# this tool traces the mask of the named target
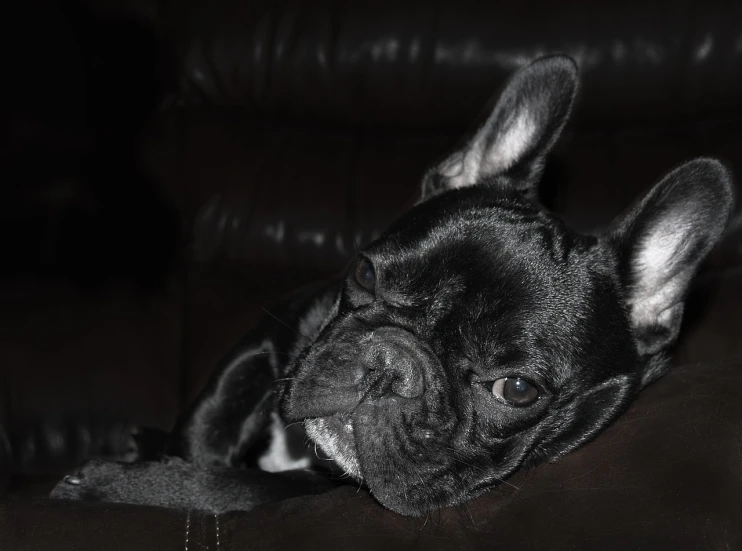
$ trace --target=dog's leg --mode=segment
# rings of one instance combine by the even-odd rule
[[[169,458],[158,462],[121,463],[109,461],[94,460],[64,478],[53,490],[50,498],[113,502],[159,506],[188,510],[194,509],[217,514],[233,510],[250,510],[255,506],[301,495],[321,493],[334,487],[328,478],[306,471],[295,471],[284,473],[270,473],[254,469],[232,469],[219,467],[203,468],[178,458]]]
[[[283,352],[277,349],[278,334],[264,321],[242,338],[239,342],[220,363],[203,391],[191,406],[180,415],[173,432],[168,433],[137,426],[131,430],[127,455],[112,458],[119,461],[150,461],[169,456],[177,456],[200,465],[236,466],[265,428],[275,401],[273,389],[283,366],[281,359]]]
[[[162,443],[160,437],[147,444],[142,438],[137,442],[139,459],[161,458],[161,461],[141,461],[128,464],[110,461],[93,460],[66,477],[52,492],[51,497],[71,499],[87,499],[199,509],[218,512],[233,509],[248,509],[258,504],[294,496],[324,491],[333,486],[326,477],[305,472],[273,474],[254,469],[242,469],[245,455],[276,417],[277,395],[285,379],[285,372],[297,352],[311,340],[334,303],[336,286],[308,289],[293,297],[288,304],[269,313],[238,343],[221,363],[204,390],[191,407],[182,415],[168,441],[165,455],[161,456]]]
[[[237,467],[247,452],[265,430],[270,419],[270,413],[275,407],[275,391],[282,372],[284,351],[279,349],[275,333],[262,322],[258,327],[246,334],[220,363],[207,385],[195,402],[180,416],[167,447],[167,454],[181,457],[200,466],[216,466]]]
[[[314,288],[303,291],[284,306],[265,314],[257,326],[244,337],[221,362],[208,384],[196,401],[181,417],[176,425],[167,449],[167,454],[181,457],[197,465],[234,467],[243,466],[243,459],[254,444],[276,418],[278,394],[286,383],[286,370],[295,356],[313,337],[318,325],[332,306],[336,288],[323,286],[319,292]]]

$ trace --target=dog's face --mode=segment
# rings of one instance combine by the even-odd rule
[[[576,68],[567,57],[543,58],[514,75],[486,123],[466,146],[425,175],[422,200],[361,254],[350,269],[341,292],[314,341],[297,359],[294,382],[282,402],[287,418],[304,419],[309,436],[349,474],[364,480],[378,501],[401,514],[418,515],[438,507],[460,503],[504,479],[522,465],[559,456],[587,441],[616,417],[642,386],[664,373],[664,352],[677,338],[687,286],[698,265],[723,232],[731,206],[731,184],[726,170],[715,160],[696,160],[673,171],[604,234],[578,235],[533,200],[543,160],[567,120],[576,88]]]

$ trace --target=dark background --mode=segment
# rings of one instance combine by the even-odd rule
[[[573,118],[549,163],[543,185],[543,200],[581,230],[606,223],[671,168],[697,155],[717,156],[742,175],[742,4],[735,2],[487,2],[246,2],[234,0],[91,0],[84,2],[16,2],[2,15],[2,97],[0,101],[0,476],[3,494],[43,494],[46,482],[92,453],[114,453],[127,445],[126,428],[135,423],[169,429],[181,407],[196,394],[216,362],[264,309],[293,287],[340,272],[359,246],[373,237],[414,198],[423,171],[470,131],[509,73],[541,54],[567,52],[580,63],[582,84]],[[738,317],[742,290],[742,244],[738,220],[703,272],[689,304],[686,329],[674,362],[679,365],[735,360],[742,354]]]

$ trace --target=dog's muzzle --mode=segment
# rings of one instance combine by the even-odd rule
[[[385,327],[374,331],[370,336],[368,344],[364,347],[359,367],[364,371],[360,386],[364,386],[364,379],[368,380],[367,385],[372,395],[379,397],[393,394],[405,398],[412,399],[420,397],[425,389],[425,380],[423,367],[429,360],[427,351],[417,344],[415,337],[405,330],[392,327]]]
[[[352,413],[360,403],[368,401],[377,402],[388,398],[409,401],[420,399],[430,385],[429,372],[432,366],[439,365],[437,358],[427,346],[411,333],[401,328],[387,326],[375,329],[350,342],[338,343],[327,343],[310,358],[310,369],[298,374],[293,382],[290,394],[284,404],[283,413],[287,420],[294,421],[315,417],[324,417],[339,413]]]

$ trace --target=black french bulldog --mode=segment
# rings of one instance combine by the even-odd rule
[[[635,206],[604,231],[590,235],[577,234],[538,204],[534,196],[545,158],[567,120],[578,84],[575,62],[561,55],[539,59],[513,75],[488,119],[468,144],[424,175],[421,201],[360,253],[344,279],[319,291],[307,291],[265,319],[232,350],[196,403],[182,417],[168,442],[167,459],[129,464],[93,461],[58,484],[52,496],[152,504],[220,512],[327,489],[328,479],[304,471],[264,472],[311,467],[316,451],[301,444],[306,436],[344,472],[365,484],[380,504],[403,515],[421,515],[435,508],[459,504],[500,483],[518,468],[557,458],[586,443],[619,416],[639,391],[668,370],[667,352],[678,336],[686,293],[698,266],[724,232],[733,203],[731,175],[719,161],[698,158],[672,171]],[[258,442],[267,435],[271,441],[260,454]],[[298,450],[289,440],[298,432]]]

